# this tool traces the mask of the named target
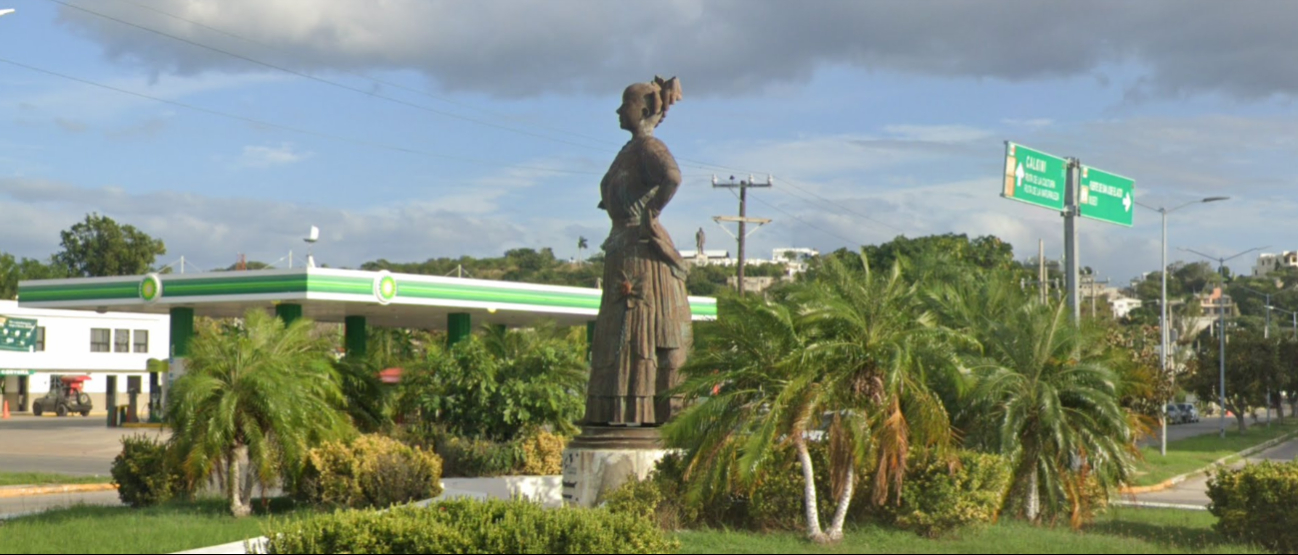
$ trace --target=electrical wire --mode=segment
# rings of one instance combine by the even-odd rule
[[[473,163],[493,167],[504,167],[523,170],[585,175],[603,175],[597,172],[592,172],[509,164],[495,161],[436,153],[422,150],[349,137],[273,123],[245,116],[223,112],[177,101],[162,98],[42,68],[0,57],[0,62],[44,74],[76,82],[197,112],[260,126],[311,136],[376,148],[442,159]]]

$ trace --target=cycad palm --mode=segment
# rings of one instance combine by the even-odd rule
[[[328,343],[312,337],[312,322],[302,318],[288,325],[262,311],[253,309],[246,312],[242,326],[198,336],[191,342],[186,374],[177,381],[171,395],[169,411],[174,442],[184,457],[184,468],[191,479],[203,479],[217,471],[226,471],[224,482],[234,516],[244,516],[250,513],[248,502],[254,483],[269,484],[280,476],[294,472],[310,447],[324,440],[340,437],[350,432],[339,388],[328,358]],[[240,468],[246,458],[250,467],[246,470]]]
[[[922,374],[929,369],[955,369],[952,336],[933,326],[931,316],[916,310],[914,287],[905,283],[897,266],[884,275],[853,271],[832,258],[825,263],[815,280],[798,289],[783,301],[733,300],[724,303],[714,345],[693,359],[686,371],[694,376],[684,388],[691,397],[705,396],[715,384],[726,384],[717,396],[695,405],[667,428],[669,443],[687,448],[692,457],[692,469],[714,478],[737,459],[741,473],[751,474],[779,443],[792,443],[797,450],[805,482],[805,506],[809,537],[818,542],[839,541],[859,468],[874,467],[874,501],[882,502],[899,489],[911,444],[944,447],[951,439],[948,419],[939,399],[927,388]],[[827,436],[836,509],[828,531],[821,529],[808,442],[809,433],[824,413],[833,415]]]
[[[982,415],[978,420],[988,426],[982,436],[983,448],[1010,455],[1014,461],[1012,499],[1023,499],[1026,517],[1037,519],[1042,495],[1053,512],[1070,511],[1076,526],[1084,503],[1082,490],[1091,476],[1107,491],[1129,479],[1134,454],[1127,415],[1117,401],[1114,374],[1100,362],[1104,359],[1103,344],[1089,329],[1080,329],[1070,324],[1064,304],[1048,305],[1027,302],[1000,320],[984,319],[978,333],[984,353],[978,372],[980,380],[971,409]]]

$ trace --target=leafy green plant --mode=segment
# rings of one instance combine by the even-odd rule
[[[533,429],[547,428],[563,434],[576,434],[575,422],[582,416],[585,404],[586,365],[584,344],[572,341],[550,326],[524,330],[489,330],[484,337],[473,336],[449,349],[431,349],[426,360],[410,369],[403,376],[399,405],[412,419],[441,427],[454,436],[508,442]]]
[[[1010,481],[1009,461],[1005,457],[971,452],[960,452],[955,460],[949,461],[938,459],[912,461],[898,503],[886,505],[880,509],[886,519],[898,527],[911,530],[922,536],[938,537],[967,526],[992,524],[999,512],[1001,502]]]
[[[136,508],[156,505],[169,500],[175,495],[187,492],[186,481],[183,475],[169,460],[166,444],[150,436],[139,434],[121,437],[122,451],[114,458],[111,469],[113,484],[117,486],[119,498],[123,503]]]
[[[1278,553],[1298,553],[1298,462],[1277,463],[1264,461],[1259,464],[1252,464],[1240,469],[1221,469],[1213,475],[1208,484],[1208,495],[1212,502],[1208,509],[1219,519],[1214,529],[1229,538],[1255,543]]]

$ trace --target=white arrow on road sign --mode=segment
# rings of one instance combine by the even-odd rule
[[[1132,199],[1129,193],[1124,196],[1123,202],[1125,210],[1130,213],[1132,206]]]

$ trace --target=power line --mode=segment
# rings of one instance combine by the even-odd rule
[[[834,237],[850,245],[855,243],[863,245],[867,243],[850,239],[838,234],[825,229],[810,222],[796,215],[758,197],[752,199],[785,215],[803,224],[829,236]]]
[[[606,148],[593,146],[478,119],[414,103],[316,76],[188,39],[60,0],[47,0],[52,3],[131,27],[254,64],[300,77],[345,90],[434,114],[523,135],[557,142],[582,148],[607,152]],[[30,69],[122,92],[216,115],[238,119],[285,130],[432,156],[523,169],[590,175],[594,172],[581,172],[492,163],[485,161],[430,153],[364,141],[356,141],[322,133],[303,130],[232,115],[165,100],[23,65],[7,60],[2,60]],[[216,33],[274,50],[280,50],[273,46],[243,36],[128,0],[117,1],[185,22]],[[836,208],[881,226],[903,233],[901,229],[856,211],[798,185],[782,176],[781,181],[793,188]],[[433,95],[417,89],[344,70],[338,71],[384,85],[423,95],[433,99],[480,111],[500,117],[492,112]],[[682,159],[703,169],[716,168],[731,171],[744,171],[718,164]],[[537,125],[542,128],[606,144],[612,143],[569,131]],[[824,232],[824,230],[795,217],[800,221]]]
[[[133,91],[49,70],[0,57],[1,62],[33,71],[116,92],[162,103],[206,114],[295,133],[382,149],[414,154],[442,159],[473,163],[487,166],[570,174],[587,175],[602,175],[598,173],[560,169],[518,165],[486,160],[437,153],[360,139],[353,138],[278,124],[230,113],[214,110]]]
[[[506,115],[441,96],[435,95],[423,90],[344,69],[334,68],[339,72],[376,83],[427,97],[431,99],[476,111],[502,119],[510,119]],[[284,49],[239,34],[215,27],[144,4],[128,0],[116,0],[120,3],[126,4],[177,20],[232,38],[243,41],[274,51],[283,52]],[[563,129],[534,123],[536,127],[588,140],[607,145],[615,145],[613,142]]]
[[[597,147],[531,132],[433,108],[348,85],[218,48],[141,25],[59,0],[46,0],[50,2],[125,25],[162,36],[200,48],[216,52],[251,63],[311,80],[327,85],[423,111],[515,133],[554,141],[582,148],[605,151],[605,147]]]

